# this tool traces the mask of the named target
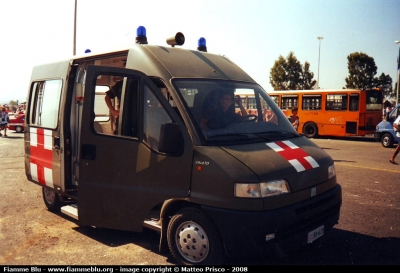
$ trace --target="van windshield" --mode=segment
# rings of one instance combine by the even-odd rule
[[[289,121],[276,104],[259,85],[232,81],[212,80],[175,79],[173,83],[176,88],[185,102],[189,113],[201,138],[209,144],[221,143],[225,144],[232,143],[232,144],[248,142],[273,141],[295,137],[299,136]]]

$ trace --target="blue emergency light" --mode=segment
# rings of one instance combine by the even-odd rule
[[[90,49],[86,49],[85,52],[86,53],[84,54],[91,53],[91,50]]]
[[[146,31],[145,27],[141,26],[140,25],[137,29],[137,32],[136,43],[141,44],[147,44],[148,42],[147,43]]]
[[[206,39],[202,37],[198,40],[198,46],[197,50],[207,52],[206,41]]]

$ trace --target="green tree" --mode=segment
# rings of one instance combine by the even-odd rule
[[[310,71],[310,64],[307,62],[305,62],[302,72],[302,81],[300,84],[300,89],[305,90],[311,90],[314,86],[316,84],[316,80],[313,79],[314,75],[314,73]]]
[[[364,53],[360,52],[354,52],[347,57],[348,61],[349,76],[345,78],[346,84],[346,88],[350,88],[363,89],[373,88],[376,84],[374,77],[377,72],[377,67],[373,58]]]
[[[270,82],[274,90],[297,90],[310,89],[314,86],[316,82],[313,78],[314,74],[309,70],[310,65],[307,61],[304,66],[304,68],[295,56],[293,52],[290,52],[286,58],[286,60],[283,56],[279,56],[278,60],[274,64],[270,71]]]
[[[374,87],[381,88],[382,90],[382,94],[384,99],[387,98],[389,99],[395,97],[396,94],[395,93],[393,90],[392,82],[392,78],[388,75],[385,75],[383,72],[380,76],[375,78],[374,81]]]

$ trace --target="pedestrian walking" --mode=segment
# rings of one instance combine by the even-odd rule
[[[4,130],[4,137],[7,137],[7,125],[9,121],[9,117],[8,112],[7,112],[5,107],[2,107],[1,115],[0,120],[0,136],[2,136],[1,131],[2,130]]]
[[[389,161],[390,161],[390,163],[398,165],[398,164],[399,163],[395,162],[395,158],[398,154],[400,151],[400,114],[393,123],[393,128],[396,133],[396,135],[398,138],[398,144],[392,156]]]

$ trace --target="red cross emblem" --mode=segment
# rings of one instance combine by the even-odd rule
[[[319,165],[312,157],[299,147],[290,141],[277,141],[279,142],[266,143],[270,148],[274,150],[284,158],[299,172],[319,167]]]
[[[52,131],[38,128],[30,128],[30,166],[32,179],[40,183],[41,184],[53,187],[52,168],[52,145]]]

